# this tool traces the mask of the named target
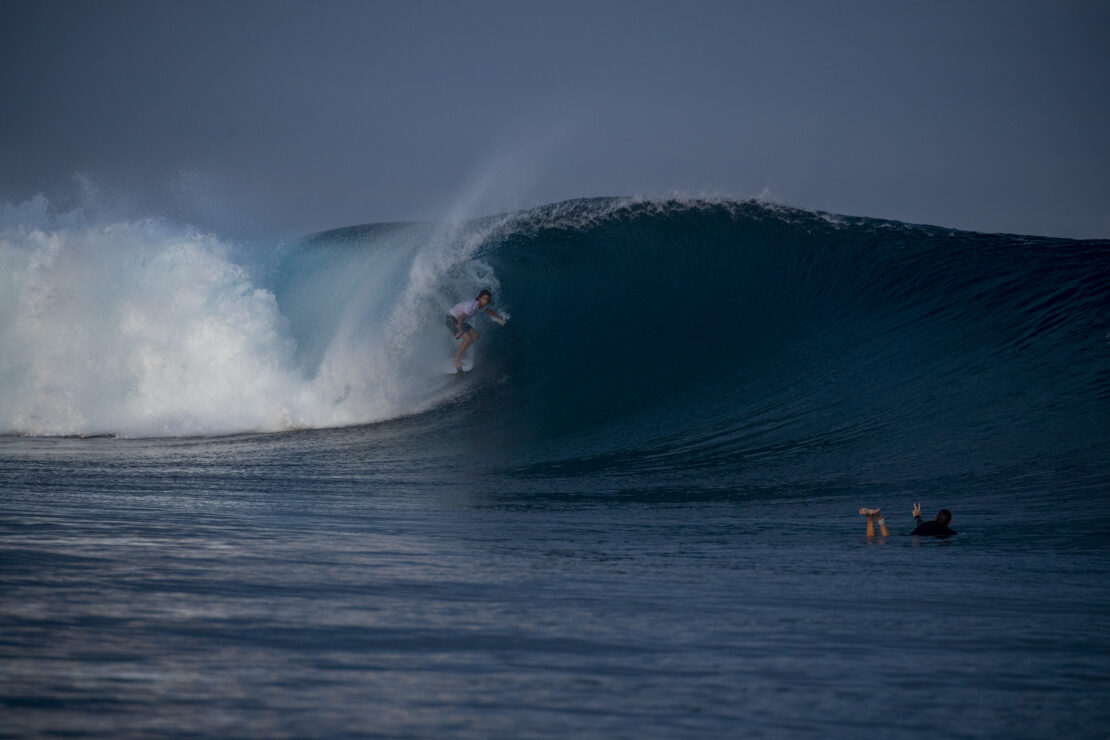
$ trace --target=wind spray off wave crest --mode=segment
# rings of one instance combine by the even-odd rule
[[[394,318],[395,294],[374,293],[375,288],[411,293],[413,253],[355,250],[342,270],[357,275],[356,265],[380,268],[378,285],[364,283],[345,296],[347,304],[317,315],[288,317],[273,287],[259,284],[249,270],[232,258],[233,246],[215,237],[155,219],[107,224],[89,222],[79,214],[49,217],[44,199],[5,210],[0,235],[0,381],[0,433],[55,435],[119,434],[127,436],[202,435],[364,423],[413,412],[442,400],[450,391],[441,378],[412,376],[413,351],[423,346],[420,324]],[[318,351],[318,363],[303,363],[305,348]],[[280,277],[286,287],[296,285],[296,275]]]

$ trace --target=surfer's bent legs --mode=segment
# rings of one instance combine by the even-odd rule
[[[453,361],[456,368],[462,367],[462,356],[466,349],[478,339],[480,335],[477,331],[471,328],[462,335],[462,342],[457,350]]]
[[[447,326],[456,339],[463,339],[454,357],[453,362],[456,369],[460,368],[462,364],[462,355],[466,349],[478,339],[480,335],[468,322],[464,321],[460,324],[459,320],[450,314],[447,314],[445,318]]]

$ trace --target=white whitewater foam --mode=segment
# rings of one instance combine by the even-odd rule
[[[0,210],[0,433],[47,435],[117,434],[127,436],[205,435],[364,423],[421,411],[455,391],[438,370],[451,340],[438,320],[453,295],[443,295],[443,274],[464,262],[473,245],[412,246],[383,257],[366,250],[373,277],[328,329],[333,336],[318,367],[307,369],[295,362],[297,343],[273,293],[255,284],[247,270],[231,260],[231,246],[213,236],[157,220],[102,224],[89,222],[79,213],[51,217],[45,198]],[[447,293],[468,290],[480,267],[465,267]]]

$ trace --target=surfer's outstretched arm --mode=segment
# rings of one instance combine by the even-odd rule
[[[506,324],[507,319],[503,318],[496,312],[492,309],[486,307],[485,311],[489,316],[503,326]]]

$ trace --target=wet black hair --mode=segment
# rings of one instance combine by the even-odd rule
[[[941,509],[936,516],[936,522],[946,526],[951,522],[952,516],[949,510],[945,509]]]
[[[484,289],[479,292],[477,299],[479,299],[484,295],[489,295],[492,301],[492,295],[493,295],[491,291],[487,289]]]

